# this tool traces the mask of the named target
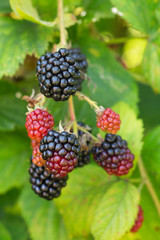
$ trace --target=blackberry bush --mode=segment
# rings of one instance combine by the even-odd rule
[[[159,225],[160,205],[158,188],[159,184],[159,148],[160,138],[159,115],[160,72],[159,68],[160,64],[159,12],[160,6],[159,1],[150,1],[134,0],[72,1],[64,1],[63,7],[63,0],[51,1],[31,1],[8,0],[0,2],[0,79],[0,154],[0,171],[1,175],[0,188],[0,199],[2,214],[0,214],[0,239],[9,238],[42,240],[77,239],[89,240],[154,239],[159,240]],[[142,201],[145,220],[144,222],[141,208],[137,216],[137,207]],[[32,153],[32,161],[29,167],[28,158]],[[24,128],[26,110],[27,114],[26,125],[27,133]],[[27,100],[27,110],[21,100]],[[44,199],[53,200],[49,202]]]

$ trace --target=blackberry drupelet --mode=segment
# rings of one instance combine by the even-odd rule
[[[130,168],[134,167],[133,166],[134,155],[131,152],[127,145],[128,145],[126,141],[121,138],[120,136],[113,134],[106,134],[105,139],[105,141],[99,146],[97,146],[93,147],[92,152],[94,156],[95,161],[102,167],[103,167],[108,174],[113,175],[119,176],[128,174]]]
[[[142,210],[141,206],[139,206],[139,210],[138,213],[137,218],[134,225],[130,231],[135,233],[136,232],[140,229],[144,220],[143,214],[143,210]]]
[[[53,116],[46,111],[41,109],[35,109],[27,115],[26,120],[25,126],[27,130],[28,134],[28,135],[32,140],[36,140],[33,142],[32,143],[32,147],[36,146],[47,133],[50,129],[51,130],[54,125],[54,120]]]
[[[69,52],[79,64],[79,69],[83,71],[84,72],[88,71],[87,70],[88,64],[86,58],[86,57],[81,51],[79,48],[73,48],[69,49]]]
[[[35,193],[41,197],[47,199],[47,200],[51,200],[60,196],[61,192],[61,189],[66,186],[68,176],[63,177],[65,178],[59,179],[55,179],[54,175],[45,170],[45,166],[39,167],[34,164],[32,163],[31,162],[29,170],[30,178],[30,183],[32,184],[32,188]]]
[[[74,59],[79,63],[79,69],[81,70],[81,74],[78,80],[77,85],[77,90],[81,90],[81,85],[85,78],[84,72],[85,73],[87,72],[88,62],[87,64],[86,56],[83,54],[79,48],[72,48],[68,50],[70,51],[69,52]]]
[[[85,138],[86,134],[83,131],[79,130],[78,131],[78,138],[81,144],[81,151],[78,159],[77,166],[76,164],[75,168],[78,167],[83,167],[85,165],[90,163],[90,153],[91,153],[89,149],[88,148],[90,143],[90,139],[91,138],[83,139],[83,137]],[[91,133],[92,131],[90,127],[81,122],[78,122],[78,125],[82,127],[86,128],[87,131]],[[85,141],[85,144],[82,142]]]
[[[74,58],[70,55],[68,50],[64,48],[61,48],[58,52],[52,53],[45,53],[47,54],[41,56],[39,60],[37,62],[37,66],[36,70],[38,78],[40,90],[42,94],[49,98],[53,98],[56,101],[63,101],[68,100],[70,96],[74,94],[76,92],[77,88],[78,81],[80,77],[80,70],[79,72],[80,67],[78,62],[76,62]]]
[[[56,178],[61,178],[65,176],[74,169],[75,165],[77,164],[78,158],[81,148],[81,147],[78,140],[74,134],[68,134],[70,133],[64,131],[60,133],[56,131],[52,130],[48,132],[48,134],[41,140],[40,147],[40,151],[42,154],[43,159],[46,160],[46,169],[53,173]]]

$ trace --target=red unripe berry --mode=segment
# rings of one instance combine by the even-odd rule
[[[136,232],[140,229],[144,220],[143,214],[143,210],[142,210],[141,206],[139,206],[139,210],[138,213],[137,218],[134,225],[130,231],[135,233]]]
[[[40,145],[40,142],[35,140],[31,140],[31,146],[33,150],[35,147]]]
[[[119,114],[116,114],[112,109],[108,108],[106,109],[105,109],[103,113],[101,115],[97,115],[97,127],[101,129],[101,130],[109,133],[116,134],[119,129],[120,129],[120,125],[121,123]]]
[[[46,135],[47,135],[48,131],[52,129],[54,125],[54,121],[53,116],[46,111],[41,109],[35,109],[35,110],[28,114],[26,118],[26,122],[25,126],[27,130],[28,134],[28,135],[31,139],[37,141],[35,142],[40,142],[42,138]]]
[[[42,158],[42,154],[39,150],[39,146],[36,146],[33,150],[32,157],[33,155],[32,161],[36,166],[41,167],[45,164],[46,161]]]

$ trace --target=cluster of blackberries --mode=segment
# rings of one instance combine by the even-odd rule
[[[126,141],[116,134],[120,127],[121,122],[119,115],[109,108],[104,109],[103,108],[98,108],[97,115],[97,127],[106,132],[104,141],[93,143],[93,138],[91,128],[87,125],[81,122],[78,122],[78,138],[73,134],[73,130],[71,128],[71,133],[64,131],[60,132],[53,130],[54,122],[53,116],[43,109],[36,109],[28,113],[25,126],[32,141],[32,146],[33,150],[31,160],[29,171],[30,177],[30,181],[33,191],[41,197],[50,200],[57,197],[61,194],[61,189],[67,184],[68,175],[74,168],[81,167],[89,163],[91,152],[96,163],[100,166],[110,175],[114,175],[119,176],[126,175],[133,166],[134,155],[131,152]],[[36,70],[41,93],[47,97],[52,98],[56,101],[65,101],[78,90],[80,90],[82,82],[85,78],[85,74],[88,66],[85,55],[80,50],[75,48],[69,49],[62,48],[54,53],[47,53],[38,60]],[[143,213],[141,207],[139,207],[138,217],[131,231],[136,232],[142,224],[143,220]]]
[[[59,196],[61,187],[65,186],[64,183],[66,183],[68,173],[72,171],[75,167],[82,166],[89,163],[90,157],[90,152],[88,148],[84,148],[84,145],[88,146],[90,139],[86,138],[84,141],[83,139],[85,135],[82,131],[78,131],[78,139],[74,134],[63,131],[62,133],[52,130],[54,123],[54,119],[52,115],[48,113],[48,111],[41,109],[36,109],[27,114],[26,123],[25,125],[29,136],[30,137],[33,150],[32,155],[32,162],[30,166],[29,172],[31,176],[30,181],[32,185],[32,189],[41,197],[45,198],[49,200],[55,197]],[[82,126],[88,130],[91,131],[89,127],[84,125],[83,123],[79,123],[80,126]],[[82,150],[80,149],[82,144]]]
[[[85,55],[81,53],[80,49],[68,49],[62,48],[58,51],[52,54],[51,52],[41,56],[37,62],[37,66],[36,71],[38,79],[40,90],[42,94],[49,98],[53,98],[56,101],[63,101],[68,100],[70,96],[74,94],[76,91],[81,89],[81,84],[84,79],[84,73],[87,69],[87,63]]]

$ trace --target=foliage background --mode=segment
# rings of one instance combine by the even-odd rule
[[[70,239],[77,240],[101,240],[105,239],[142,240],[160,239],[160,221],[154,202],[145,185],[139,183],[133,184],[131,180],[140,178],[140,173],[136,163],[141,155],[146,170],[156,195],[160,198],[160,147],[160,113],[159,109],[160,101],[160,39],[159,35],[160,23],[160,1],[152,0],[64,0],[65,14],[65,21],[68,37],[73,46],[79,46],[87,56],[89,64],[88,74],[93,81],[84,84],[83,92],[102,105],[113,108],[121,115],[122,123],[120,134],[128,141],[130,147],[136,156],[134,172],[132,171],[129,181],[108,177],[103,170],[93,163],[81,169],[76,169],[70,176],[67,187],[63,191],[60,198],[50,202],[38,198],[31,190],[28,180],[29,159],[31,154],[30,143],[24,128],[25,120],[26,104],[20,100],[23,94],[31,94],[31,89],[39,90],[35,75],[35,67],[37,58],[46,51],[52,49],[53,44],[59,43],[59,34],[57,16],[57,6],[56,1],[48,0],[0,0],[0,7],[0,137],[0,239],[7,240],[39,240],[43,239],[66,240]],[[96,134],[95,115],[86,103],[75,100],[77,120],[85,121],[93,127],[93,130]],[[55,103],[51,100],[47,100],[46,105],[54,115],[57,125],[60,119],[64,119],[67,103]],[[136,205],[140,202],[144,211],[145,220],[143,226],[137,234],[128,233],[135,220],[137,213]]]

